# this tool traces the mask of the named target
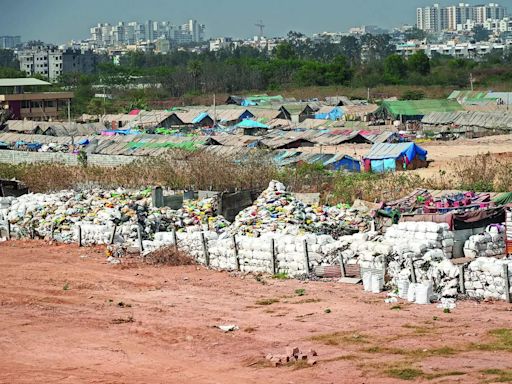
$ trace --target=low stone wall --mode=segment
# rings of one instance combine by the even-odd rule
[[[0,150],[0,163],[18,164],[25,163],[34,163],[45,162],[60,163],[68,165],[78,165],[78,160],[76,155],[68,153],[40,152],[14,151],[15,150]],[[106,155],[88,154],[88,164],[98,166],[113,167],[128,164],[138,159],[139,158],[133,156],[111,155]]]

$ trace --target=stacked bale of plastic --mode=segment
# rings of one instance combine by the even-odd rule
[[[491,258],[485,257],[480,257],[470,263],[464,274],[466,292],[469,297],[479,299],[487,299],[506,300],[506,276],[505,267],[508,271],[509,287],[512,287],[512,260]]]
[[[506,254],[505,227],[500,225],[494,225],[486,228],[486,232],[472,236],[464,243],[464,255],[469,258],[490,257],[503,256]]]

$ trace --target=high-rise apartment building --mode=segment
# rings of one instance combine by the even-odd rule
[[[429,32],[454,31],[466,29],[467,25],[487,25],[485,21],[492,20],[498,22],[506,17],[508,9],[496,3],[490,3],[486,5],[472,5],[465,3],[460,3],[456,5],[441,7],[437,4],[421,8],[417,8],[417,27],[422,30]]]
[[[19,45],[21,45],[21,37],[19,36],[0,36],[0,49],[11,49],[15,48]]]

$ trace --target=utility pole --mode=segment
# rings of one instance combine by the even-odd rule
[[[473,93],[474,89],[474,79],[472,73],[470,73],[470,78],[471,90]]]
[[[68,122],[68,129],[72,130],[71,129],[71,121],[70,104],[70,99],[67,100],[67,104]],[[74,136],[75,135],[71,134],[71,144],[74,145]]]
[[[214,114],[214,122],[213,126],[215,129],[216,123],[217,125],[217,121],[216,104],[216,95],[214,92],[213,96],[213,100]]]

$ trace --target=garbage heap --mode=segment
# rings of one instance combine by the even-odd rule
[[[484,233],[471,236],[465,243],[464,248],[464,253],[465,257],[472,258],[484,257],[505,256],[506,254],[505,227],[500,225],[494,225],[488,227]]]
[[[180,230],[190,227],[208,227],[213,230],[221,231],[230,224],[221,216],[215,216],[215,203],[211,198],[204,201],[187,201],[182,208],[176,211],[166,207],[160,208],[151,207],[150,190],[132,192],[122,189],[111,191],[107,191],[99,189],[92,189],[78,192],[66,190],[51,194],[27,194],[12,200],[7,208],[3,208],[0,212],[0,218],[10,222],[13,236],[24,237],[33,236],[43,238],[53,235],[55,240],[63,242],[76,241],[76,226],[81,225],[92,230],[88,234],[88,242],[93,243],[105,243],[105,228],[117,225],[118,242],[137,239],[137,228],[141,226],[143,238],[152,238],[155,232],[162,231],[172,231],[173,226]]]
[[[288,192],[283,184],[277,181],[271,181],[267,189],[257,198],[253,205],[245,209],[238,214],[229,231],[233,234],[257,237],[269,232],[294,235],[303,235],[307,233],[322,234],[327,234],[337,237],[344,234],[350,234],[360,231],[368,230],[371,219],[368,210],[364,211],[356,209],[345,208],[341,205],[332,207],[326,206],[313,206],[305,204]]]

